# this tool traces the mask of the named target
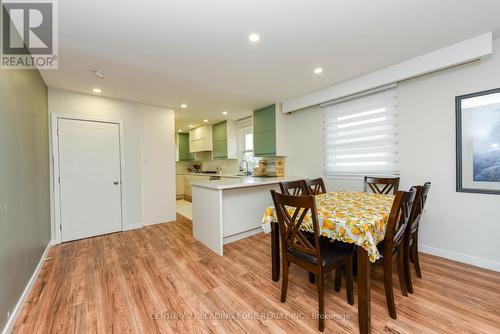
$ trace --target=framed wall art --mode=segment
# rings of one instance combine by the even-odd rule
[[[500,194],[500,88],[456,97],[456,170],[457,174],[456,185],[456,191],[463,192],[494,194]]]

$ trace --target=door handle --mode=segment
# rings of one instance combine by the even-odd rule
[[[112,184],[117,185],[119,184],[119,181],[116,181]]]

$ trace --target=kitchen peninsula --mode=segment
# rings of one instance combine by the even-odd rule
[[[271,189],[279,190],[278,182],[300,180],[296,177],[273,177],[269,178],[250,177],[194,182],[192,184],[193,210],[193,236],[217,254],[223,256],[223,245],[261,232],[261,221],[265,208],[273,203],[270,194]]]

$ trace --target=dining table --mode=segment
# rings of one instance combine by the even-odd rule
[[[315,196],[320,234],[323,237],[355,245],[357,256],[358,311],[359,333],[371,333],[370,279],[370,263],[374,262],[381,257],[376,245],[384,239],[387,222],[395,196],[362,192],[344,191],[335,191]],[[278,282],[280,277],[280,234],[275,210],[273,206],[269,206],[264,213],[262,221],[262,228],[265,233],[271,233],[271,246],[272,280]],[[301,227],[302,231],[313,232],[312,220],[306,217]]]

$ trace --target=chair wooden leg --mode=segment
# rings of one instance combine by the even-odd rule
[[[321,271],[317,278],[318,295],[319,299],[319,329],[322,333],[324,330],[325,324],[324,303],[324,279],[322,274]]]
[[[408,293],[413,293],[413,288],[411,275],[410,260],[410,256],[411,252],[410,247],[409,247],[405,245],[404,253],[403,257],[404,265],[404,270],[405,280],[407,285],[407,289]]]
[[[356,276],[357,276],[358,268],[358,263],[357,265],[358,260],[357,253],[357,247],[354,247],[353,262],[353,275]]]
[[[281,301],[283,304],[286,300],[288,284],[289,269],[289,265],[290,263],[286,257],[287,256],[283,256],[283,264],[282,273],[283,271],[282,280],[282,286],[281,297]]]
[[[338,292],[341,290],[342,274],[342,266],[339,265],[335,270],[335,291]]]
[[[422,278],[419,262],[418,247],[418,245],[417,236],[415,236],[413,244],[412,251],[414,261],[415,271],[416,269],[416,274],[418,278]]]
[[[354,304],[353,287],[353,269],[352,267],[353,263],[353,259],[352,255],[347,257],[347,262],[345,267],[346,279],[346,283],[347,299],[349,304],[352,305]]]
[[[386,300],[389,312],[391,318],[395,319],[397,318],[396,313],[394,298],[393,292],[392,271],[392,262],[390,258],[384,258],[384,285],[386,296]]]
[[[279,225],[276,223],[271,223],[271,250],[272,272],[272,279],[275,283],[279,281],[280,271],[280,254]]]
[[[316,283],[315,282],[315,274],[311,272],[309,272],[309,282],[312,284]]]
[[[360,333],[367,334],[371,332],[371,284],[370,275],[371,277],[370,267],[371,267],[367,251],[360,246],[356,246],[357,252],[356,254],[357,258],[358,273],[357,280],[358,290],[357,288],[358,300],[357,298],[358,306],[358,324]]]
[[[397,268],[399,281],[401,289],[403,296],[408,296],[405,277],[404,271],[405,273],[404,264],[404,256],[403,251],[404,250],[400,249],[397,256]]]

